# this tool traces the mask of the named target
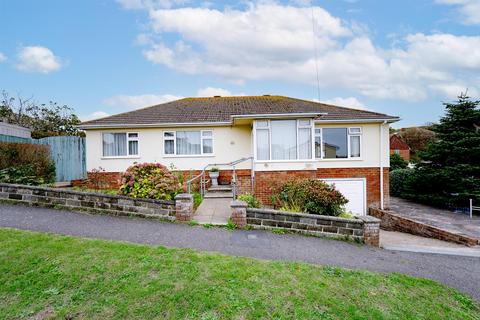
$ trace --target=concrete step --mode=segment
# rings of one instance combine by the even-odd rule
[[[230,192],[232,191],[232,187],[229,185],[219,185],[217,186],[210,186],[212,187],[208,188],[208,192]]]
[[[207,192],[204,197],[205,198],[232,198],[233,200],[233,193],[231,192]]]

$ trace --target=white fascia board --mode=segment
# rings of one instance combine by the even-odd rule
[[[351,119],[331,120],[327,120],[317,119],[313,121],[316,123],[333,123],[331,124],[338,123],[382,123],[386,121],[387,123],[391,123],[396,122],[401,120],[401,118],[390,118],[388,119]]]
[[[320,112],[317,112],[313,113],[290,113],[268,114],[259,114],[237,115],[231,115],[232,120],[233,119],[262,119],[283,118],[310,118],[325,115],[329,114],[328,113]]]

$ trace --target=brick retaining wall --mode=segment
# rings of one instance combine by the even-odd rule
[[[396,231],[408,233],[415,235],[437,239],[462,244],[468,246],[480,245],[480,240],[468,236],[454,233],[433,226],[427,225],[411,219],[404,217],[393,211],[387,210],[383,210],[376,208],[369,208],[369,214],[381,220],[380,228],[389,231]]]
[[[175,202],[146,199],[138,199],[129,197],[76,191],[42,187],[8,184],[4,184],[0,183],[0,201],[21,203],[32,206],[59,208],[71,210],[120,216],[135,216],[173,220],[175,219]]]
[[[248,225],[258,229],[272,229],[279,228],[286,229],[293,232],[310,235],[338,238],[347,237],[352,240],[360,241],[373,246],[379,246],[379,228],[380,220],[369,216],[363,216],[356,218],[349,219],[329,216],[316,215],[303,213],[286,212],[268,209],[259,209],[247,208],[246,213],[246,220]]]

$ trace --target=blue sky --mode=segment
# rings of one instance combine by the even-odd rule
[[[318,99],[316,73],[318,67],[321,101],[399,115],[403,120],[395,126],[417,125],[437,121],[443,112],[442,101],[450,101],[467,88],[471,96],[478,98],[480,90],[480,0],[416,0],[388,1],[375,0],[270,1],[118,0],[46,1],[2,0],[0,7],[0,88],[13,94],[32,95],[40,102],[52,100],[71,106],[84,119],[121,112],[186,96],[278,94],[307,99]]]

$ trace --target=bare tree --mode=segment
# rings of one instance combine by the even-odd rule
[[[33,97],[25,98],[18,94],[17,97],[10,96],[4,89],[1,94],[0,109],[0,118],[4,119],[9,123],[18,125],[32,129],[32,137],[36,138],[40,138],[48,136],[67,135],[83,135],[76,127],[80,122],[79,118],[74,114],[74,110],[66,105],[59,105],[58,103],[51,101],[47,104],[38,104]]]

